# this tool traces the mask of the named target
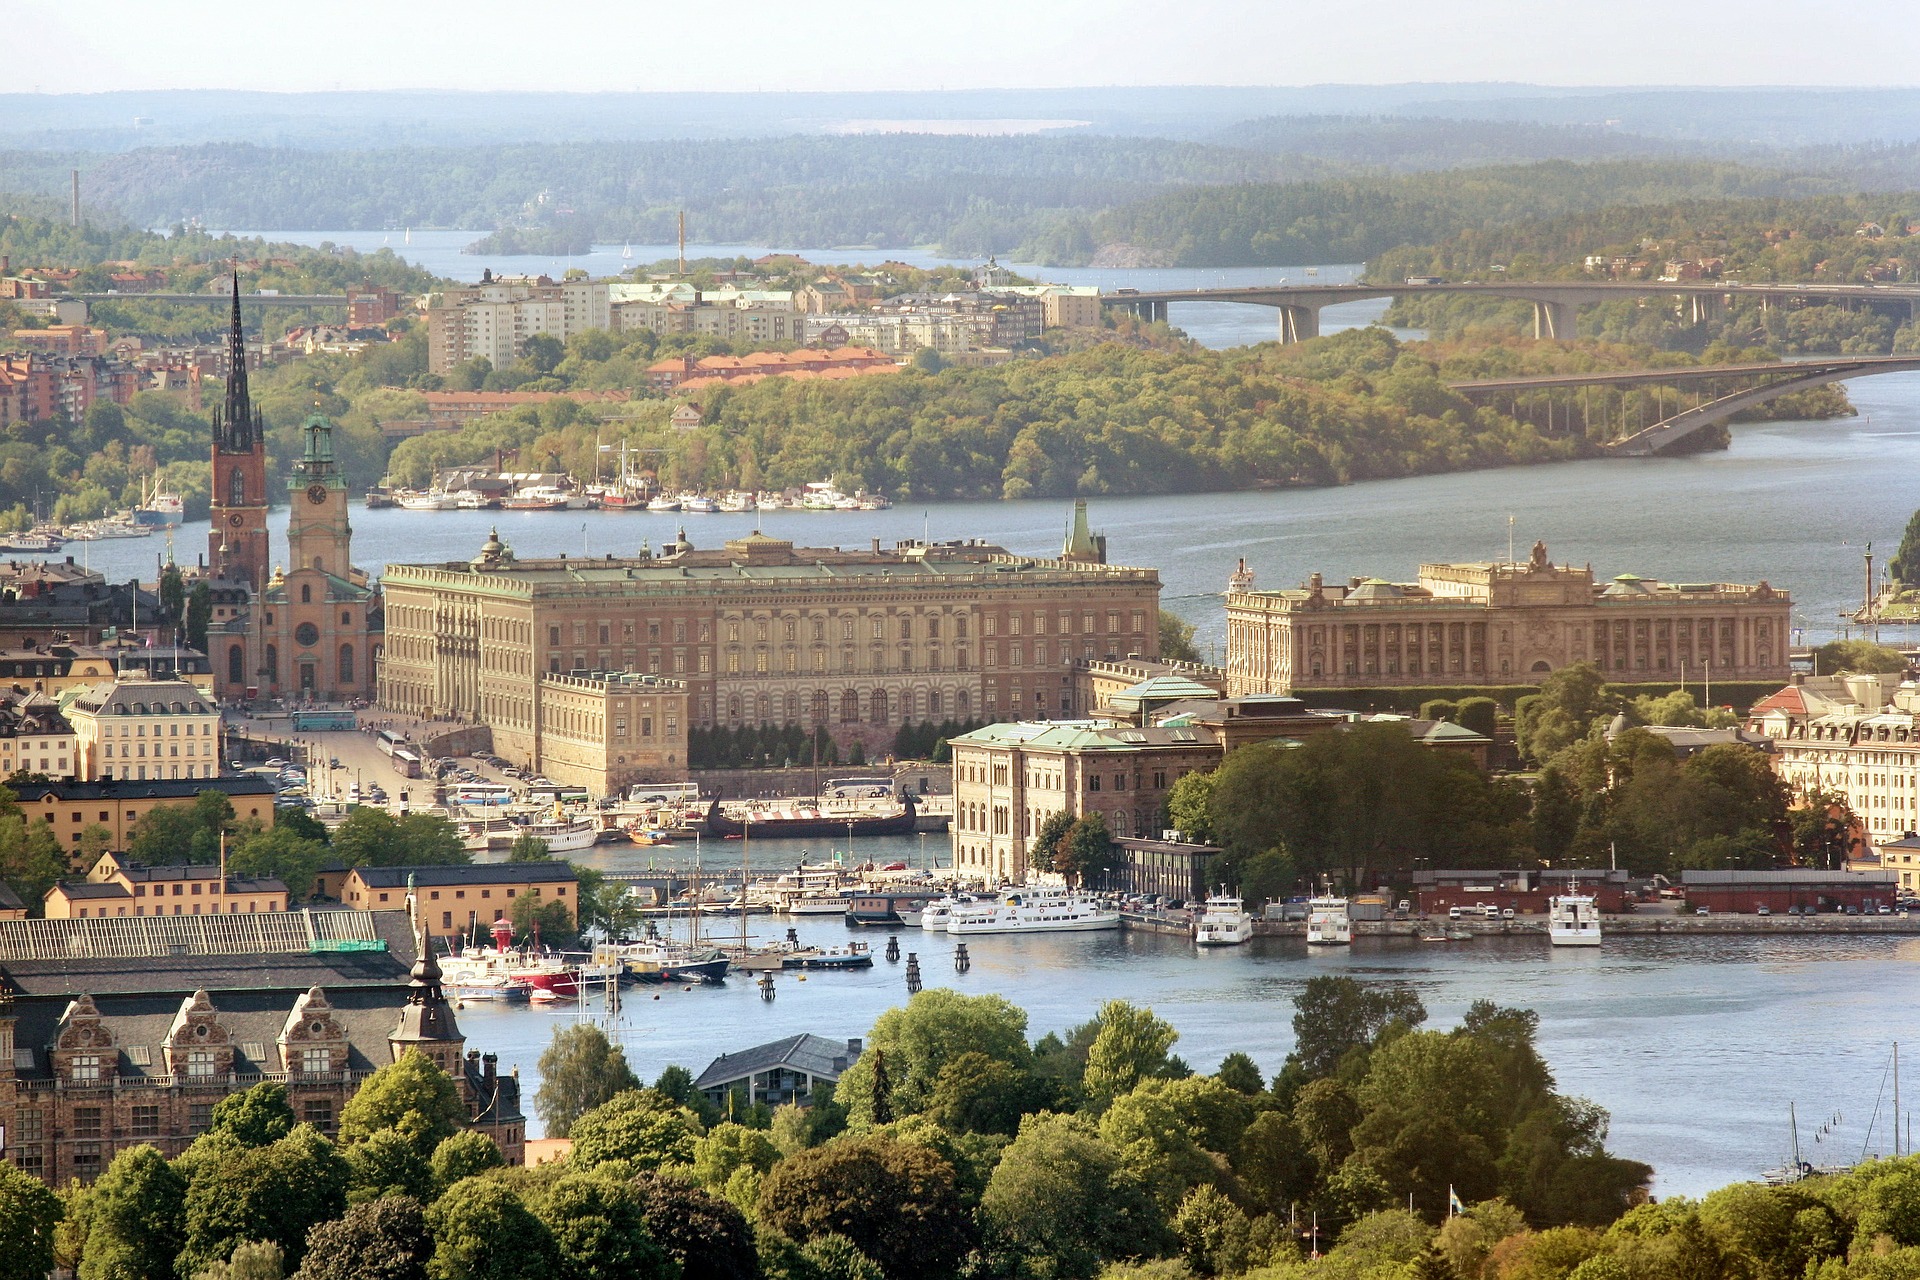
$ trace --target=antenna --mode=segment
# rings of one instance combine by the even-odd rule
[[[1509,533],[1509,556],[1508,561],[1510,565],[1516,563],[1515,542],[1515,516],[1510,513],[1508,517]]]

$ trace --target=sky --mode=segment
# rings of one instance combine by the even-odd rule
[[[1914,83],[1920,59],[1920,23],[1900,19],[1898,2],[1852,30],[1866,38],[1816,39],[1838,12],[1830,0],[1169,0],[961,0],[953,2],[729,0],[723,5],[665,4],[658,0],[377,0],[332,0],[320,5],[274,5],[244,0],[0,0],[0,29],[10,50],[8,89],[53,93],[146,89],[350,90],[821,91],[1153,85],[1281,85],[1501,80],[1554,85],[1897,85]]]

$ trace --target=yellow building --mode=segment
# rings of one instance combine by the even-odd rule
[[[82,883],[60,882],[47,891],[44,905],[46,918],[96,918],[157,915],[252,914],[287,910],[288,888],[277,878],[222,877],[217,866],[200,864],[148,866],[109,851],[97,861]]]
[[[52,778],[73,778],[78,765],[77,740],[73,728],[52,700],[43,693],[0,693],[0,779],[17,772],[40,773]]]
[[[219,790],[228,796],[238,821],[272,826],[275,818],[274,789],[270,782],[256,777],[133,781],[61,781],[17,784],[14,789],[27,820],[48,823],[64,847],[76,850],[84,830],[97,824],[111,834],[110,849],[124,850],[139,819],[155,808],[193,805],[202,793]]]
[[[452,939],[470,937],[476,929],[483,931],[496,920],[508,918],[516,901],[524,895],[542,903],[561,902],[572,920],[577,920],[578,879],[570,864],[560,859],[552,861],[444,866],[359,867],[349,871],[340,895],[344,905],[365,911],[405,910],[410,882],[424,927],[436,936]]]
[[[1328,585],[1317,572],[1298,590],[1255,591],[1244,561],[1230,582],[1227,598],[1227,691],[1233,695],[1316,689],[1532,684],[1572,662],[1592,661],[1615,683],[1675,681],[1683,678],[1728,681],[1780,681],[1787,677],[1791,599],[1767,584],[1666,583],[1625,573],[1604,584],[1595,581],[1592,568],[1553,564],[1538,542],[1528,563],[1423,564],[1414,584],[1355,578],[1344,586]]]
[[[56,697],[72,690],[114,678],[115,667],[109,655],[99,647],[58,644],[0,649],[0,683]]]
[[[505,757],[526,762],[557,784],[583,787],[596,796],[618,795],[635,782],[672,780],[685,777],[687,742],[687,690],[684,681],[641,673],[589,672],[577,674],[547,674],[540,679],[539,710],[541,721],[537,734],[495,729],[494,750]]]
[[[137,671],[130,671],[70,697],[63,708],[76,737],[76,775],[81,781],[106,780],[214,779],[221,773],[221,717],[217,707],[188,680],[180,678],[155,679]]]

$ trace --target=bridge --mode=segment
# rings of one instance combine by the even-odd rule
[[[1920,354],[1678,367],[1646,370],[1521,376],[1453,382],[1451,388],[1476,403],[1499,404],[1504,397],[1509,415],[1538,423],[1539,411],[1544,407],[1548,433],[1559,427],[1591,435],[1595,419],[1590,388],[1621,392],[1602,397],[1599,419],[1603,430],[1612,429],[1615,409],[1619,415],[1619,434],[1601,447],[1617,456],[1649,456],[1674,449],[1700,430],[1728,421],[1739,412],[1786,394],[1855,377],[1920,370]],[[1552,393],[1580,391],[1580,401],[1560,403]],[[1674,413],[1667,412],[1668,392],[1673,395]]]
[[[1687,302],[1692,324],[1717,318],[1735,301],[1754,298],[1763,308],[1838,303],[1843,306],[1874,305],[1904,309],[1908,318],[1920,319],[1920,285],[1875,285],[1772,283],[1622,281],[1453,283],[1412,279],[1400,284],[1286,284],[1232,288],[1140,291],[1122,289],[1102,295],[1102,304],[1130,311],[1149,321],[1165,321],[1169,304],[1179,302],[1225,302],[1274,307],[1279,311],[1279,341],[1292,343],[1319,336],[1319,312],[1326,306],[1349,302],[1436,294],[1492,297],[1532,303],[1536,338],[1574,338],[1578,308],[1623,297],[1675,297]]]

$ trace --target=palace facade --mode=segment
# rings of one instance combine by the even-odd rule
[[[1616,684],[1678,680],[1779,681],[1787,678],[1791,606],[1790,595],[1767,584],[1669,583],[1625,573],[1608,582],[1596,582],[1591,566],[1554,565],[1538,542],[1528,563],[1423,564],[1414,584],[1355,578],[1343,586],[1326,584],[1316,572],[1302,588],[1256,592],[1243,560],[1228,589],[1227,689],[1230,695],[1350,688],[1538,684],[1548,674],[1574,662],[1592,661]]]
[[[806,548],[757,533],[702,551],[682,536],[655,556],[519,560],[496,536],[468,563],[388,565],[383,577],[388,641],[378,690],[382,705],[401,714],[447,713],[492,726],[500,753],[542,771],[558,756],[584,776],[592,752],[640,753],[634,710],[628,713],[629,752],[594,724],[561,744],[557,713],[597,715],[582,699],[654,697],[655,756],[638,770],[652,780],[684,774],[686,755],[669,737],[690,727],[790,724],[826,729],[842,744],[885,750],[902,723],[1074,715],[1077,663],[1157,652],[1158,572],[1105,564],[1103,542],[1087,531],[1082,507],[1059,557],[1025,557],[984,542],[901,543],[891,549]],[[609,672],[661,677],[656,688],[606,679]],[[683,719],[670,729],[671,695],[685,698]]]

